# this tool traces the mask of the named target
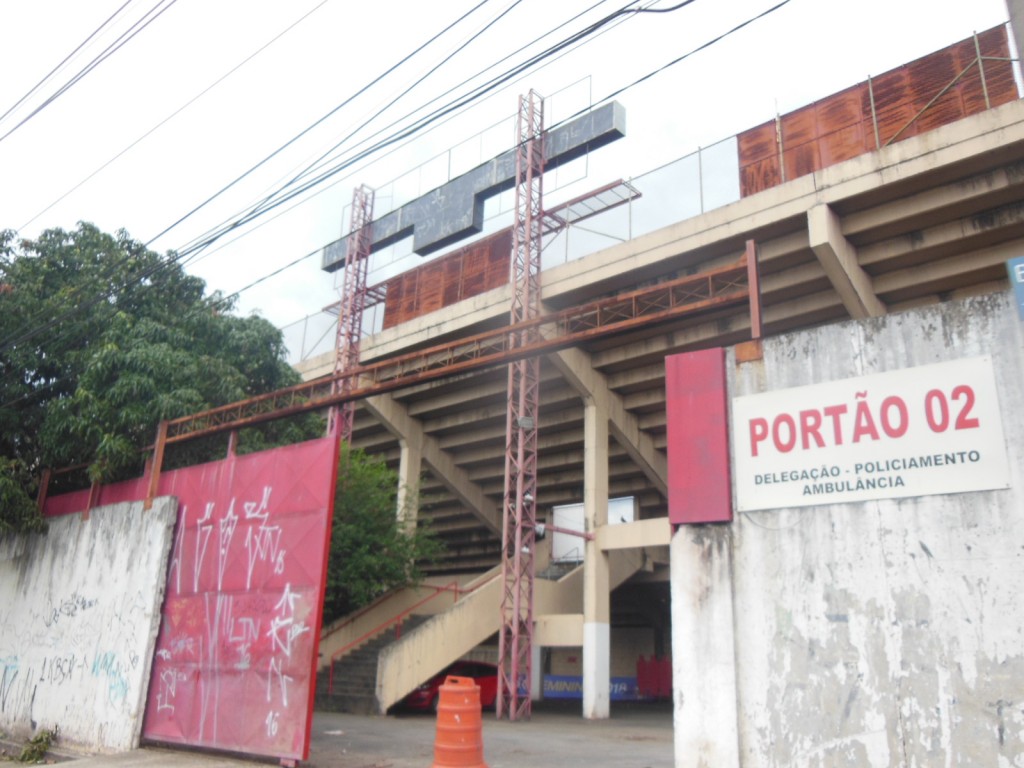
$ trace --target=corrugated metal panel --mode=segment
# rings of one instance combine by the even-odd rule
[[[389,328],[499,286],[508,283],[511,243],[511,230],[505,230],[456,250],[387,281],[383,328]]]
[[[870,87],[866,81],[780,118],[785,178],[779,168],[779,138],[774,120],[744,132],[738,138],[741,194],[745,196],[877,148],[871,102],[873,93],[878,136],[881,145],[920,134],[987,109],[981,78],[977,67],[975,41],[972,37],[871,79]],[[990,106],[998,106],[1018,98],[1010,62],[989,60],[982,62]],[[1009,51],[1005,27],[1000,26],[977,35],[982,56],[1008,59]],[[969,66],[957,83],[942,93]]]

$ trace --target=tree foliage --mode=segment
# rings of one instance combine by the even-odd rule
[[[88,465],[91,481],[108,481],[141,468],[140,448],[152,442],[158,420],[178,417],[298,382],[298,376],[286,363],[282,334],[263,318],[231,315],[232,303],[217,293],[206,295],[204,281],[185,272],[173,253],[157,255],[122,231],[113,236],[85,223],[74,230],[48,229],[35,240],[18,240],[11,231],[0,232],[0,460],[0,480],[18,481],[25,492],[32,492],[25,478],[35,476],[43,466]],[[4,502],[0,515],[8,526],[22,528],[23,505],[11,508]],[[266,437],[250,434],[249,441],[258,447]]]
[[[423,576],[421,566],[436,559],[442,549],[439,543],[425,528],[404,525],[397,516],[398,475],[381,460],[370,456],[360,449],[350,449],[343,445],[339,465],[324,609],[324,622],[328,623],[372,602],[377,597],[392,589],[417,583]]]

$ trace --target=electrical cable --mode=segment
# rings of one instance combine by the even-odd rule
[[[530,69],[538,63],[565,49],[591,35],[620,16],[648,12],[653,9],[629,8],[635,2],[631,2],[622,8],[608,15],[589,26],[530,58],[502,74],[479,86],[463,97],[463,102],[447,106],[440,116],[473,102],[520,74]],[[434,122],[438,117],[436,111],[433,115],[422,118],[408,130],[417,131],[423,126]],[[658,9],[658,12],[669,12],[689,5],[696,0],[685,0],[670,8]],[[325,176],[315,177],[309,184],[315,185],[335,174],[331,173]],[[332,152],[340,147],[342,143],[352,138],[353,134],[349,134],[327,152]],[[404,119],[415,113],[408,113]],[[389,127],[393,127],[397,123],[393,122]]]
[[[194,249],[202,249],[226,234],[316,186],[362,159],[419,132],[426,127],[482,97],[539,62],[565,49],[568,45],[581,39],[579,33],[575,33],[522,64],[516,66],[435,111],[431,114],[420,118],[410,126],[366,149],[289,193],[284,193],[286,185],[273,196],[241,213],[236,214],[233,221],[224,223],[193,240],[179,252],[187,255]],[[586,28],[591,30],[591,34],[628,10],[636,1],[632,0],[628,5]],[[358,143],[357,147],[422,110],[420,106]],[[470,78],[442,95],[448,95],[454,90],[472,79]],[[685,0],[677,8],[690,4],[695,0]],[[538,38],[534,42],[541,40],[546,34]]]
[[[342,108],[435,41],[491,0],[481,0],[476,5],[418,47],[411,53],[405,55],[401,59],[300,133],[208,200],[195,208],[188,214],[143,244],[145,248],[186,218],[192,215],[203,207],[211,200],[218,196]],[[113,291],[107,291],[41,324],[30,321],[35,327],[24,325],[12,336],[0,342],[0,352],[13,346],[28,340],[48,330],[66,318],[90,308],[113,296]],[[145,279],[158,269],[159,265],[135,278]],[[177,254],[170,262],[179,262],[186,254]],[[119,267],[116,263],[111,268],[112,273]],[[221,236],[236,227],[231,226]],[[177,0],[168,0],[173,4]]]
[[[147,241],[147,245],[153,242],[169,232],[240,182],[307,133],[330,117],[414,56],[488,2],[491,0],[481,0],[478,4],[457,19],[427,41],[372,80],[301,132],[205,200]]]
[[[434,73],[441,65],[439,64],[410,86],[397,97],[396,97],[385,106],[380,109],[363,123],[360,127],[349,133],[325,152],[305,169],[284,185],[283,189],[305,177],[309,173],[323,166],[319,165],[329,155],[340,147],[344,143],[351,140],[359,130],[367,126],[374,120],[382,115],[385,111],[396,103],[398,99],[408,94],[411,89],[425,80],[427,76]],[[501,18],[513,9],[521,0],[515,0],[517,1],[498,17],[472,37],[456,50],[452,55],[460,53],[468,44],[473,42],[484,32]],[[385,130],[392,127],[402,120],[409,118],[423,107],[418,109],[393,122],[386,127],[379,130],[356,145],[356,147],[378,135]],[[460,87],[473,78],[470,78],[455,86],[446,91],[445,95]],[[250,210],[258,210],[260,205],[264,204],[271,198],[267,197]],[[547,33],[534,41],[536,42],[551,34]],[[581,13],[570,19],[568,23],[582,15]],[[444,63],[448,63],[446,58]],[[493,65],[487,69],[493,68]],[[687,0],[691,2],[694,0]],[[597,6],[590,6],[592,8]],[[427,102],[429,104],[434,102]]]
[[[539,41],[552,34],[556,31],[608,1],[609,0],[597,0],[597,2],[556,27],[553,28],[530,43],[523,46],[499,60],[493,63],[476,75],[472,76],[453,86],[444,93],[421,106],[409,112],[404,116],[393,121],[389,125],[384,127],[367,137],[366,137],[352,147],[350,151],[362,146],[371,139],[379,135],[385,131],[397,125],[403,120],[408,118],[447,95],[470,82],[477,76],[490,70]],[[204,234],[195,237],[190,241],[180,246],[178,250],[187,248],[209,237],[217,229],[216,227],[206,231]],[[235,214],[226,221],[217,226],[224,226],[232,219],[243,215],[246,211],[240,211]],[[292,210],[303,201],[299,201],[285,210]],[[342,180],[338,180],[324,189],[329,189]],[[258,203],[253,203],[245,210],[251,210]],[[190,264],[200,260],[199,258],[190,259]],[[231,242],[236,241],[249,232],[241,235]],[[328,152],[321,155],[321,159],[334,149],[328,151]],[[385,157],[397,150],[393,150],[384,155]],[[449,121],[445,120],[440,123],[441,126]],[[365,164],[361,169],[367,167]],[[439,127],[436,123],[434,127]],[[299,178],[303,175],[299,173]],[[355,174],[358,170],[352,172]],[[320,160],[312,162],[315,163]]]
[[[780,3],[733,28],[727,32],[720,35],[687,54],[676,59],[651,72],[629,85],[619,89],[597,103],[605,101],[646,80],[664,70],[684,60],[698,51],[704,49],[752,23],[752,22],[764,17],[787,4],[790,0],[783,0]],[[42,332],[58,322],[65,317],[71,314],[76,313],[97,303],[110,295],[106,294],[85,305],[63,314],[57,318],[54,318],[43,326],[30,331],[27,335],[6,340],[0,346],[0,350],[4,349],[13,344],[18,343]],[[245,223],[244,221],[236,221],[224,227],[217,233],[196,246],[193,250],[207,247],[221,237],[237,228]],[[378,143],[375,149],[388,146],[401,139],[418,130],[422,130],[424,125],[418,124],[413,128],[402,131],[386,140]],[[313,254],[307,254],[294,262],[276,271],[277,273],[307,258]],[[440,111],[440,114],[435,114],[429,122],[433,122],[449,112],[451,108]],[[676,7],[682,7],[693,2],[693,0],[687,0],[679,5]],[[291,197],[278,201],[273,207],[278,206]],[[566,120],[573,118],[587,110],[582,110],[575,115],[571,116]],[[238,296],[239,291],[224,299]],[[180,259],[184,254],[177,254],[174,259]],[[359,155],[364,157],[369,151],[365,151]],[[346,163],[349,165],[356,160],[354,159]],[[246,286],[245,290],[252,286]],[[264,209],[261,214],[266,212]],[[144,279],[145,275],[140,278]],[[337,173],[337,169],[333,172]]]
[[[49,97],[12,128],[0,137],[0,143],[6,139],[80,81],[100,64],[111,56],[148,26],[178,1],[176,0],[158,0],[157,4],[151,9],[127,31],[123,33],[100,54]]]
[[[0,124],[15,110],[38,90],[53,76],[59,71],[95,37],[123,11],[133,0],[126,0],[126,2],[112,14],[55,67],[40,80],[0,116]]]
[[[222,83],[259,55],[265,51],[326,4],[328,0],[322,1],[229,70],[201,91],[157,123],[127,146],[90,173],[23,224],[18,229],[24,229],[112,164]]]
[[[790,2],[790,0],[783,0],[757,15],[748,19],[683,55],[650,72],[627,85],[615,90],[596,102],[600,104],[610,101],[631,88],[640,84],[675,65],[704,50],[758,20],[776,11]],[[230,294],[225,298],[233,298],[285,270],[321,252],[321,248],[312,252],[265,276],[254,281]],[[593,107],[588,107],[565,118],[558,124],[563,124],[589,111]],[[693,1],[680,4],[680,7]]]

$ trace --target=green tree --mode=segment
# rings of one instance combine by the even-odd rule
[[[217,293],[206,295],[204,281],[186,273],[174,253],[161,255],[149,250],[122,231],[112,236],[86,223],[73,231],[47,230],[35,240],[18,240],[11,231],[0,232],[0,459],[0,482],[18,482],[26,493],[34,492],[30,481],[43,467],[87,464],[91,481],[109,481],[141,469],[140,448],[152,442],[158,420],[178,417],[298,382],[298,376],[285,362],[285,348],[279,331],[263,318],[231,316],[232,303]],[[240,440],[251,448],[278,441],[287,431],[310,437],[306,426],[275,426],[262,432],[248,431]],[[8,526],[23,528],[24,504],[15,515],[5,504],[0,511]],[[189,445],[189,458],[198,460],[211,445]]]
[[[398,476],[382,460],[371,456],[359,449],[350,449],[343,444],[339,465],[324,609],[324,623],[328,623],[372,602],[377,597],[392,589],[417,583],[424,577],[420,566],[434,561],[441,552],[441,544],[425,528],[404,525],[397,516]]]

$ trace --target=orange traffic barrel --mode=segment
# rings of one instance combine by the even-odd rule
[[[483,758],[480,689],[472,678],[448,676],[440,689],[438,706],[433,768],[487,768]]]

